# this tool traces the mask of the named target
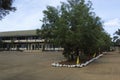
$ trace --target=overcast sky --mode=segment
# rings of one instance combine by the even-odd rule
[[[60,1],[64,2],[67,0],[15,0],[14,4],[13,4],[17,9],[17,11],[13,12],[12,12],[8,15],[1,20],[3,21],[0,21],[0,30],[1,32],[6,31],[24,30],[28,30],[40,28],[42,24],[40,21],[43,17],[43,12],[41,11],[45,10],[47,5],[55,6],[55,7],[59,5],[60,5]],[[120,5],[120,0],[92,0],[94,10],[93,10],[96,14],[97,16],[101,17],[101,18],[104,23],[104,28],[109,34],[113,35],[114,32],[119,28],[120,28],[120,9],[119,11]]]

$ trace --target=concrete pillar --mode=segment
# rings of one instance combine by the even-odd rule
[[[29,44],[29,50],[31,50],[31,44]]]
[[[38,43],[38,50],[40,50],[40,43]]]
[[[27,44],[27,50],[29,50],[29,44]]]
[[[15,50],[17,50],[17,45],[15,43]]]
[[[34,50],[36,50],[36,44],[34,44]]]
[[[30,50],[30,44],[28,44],[28,50]]]
[[[36,50],[36,44],[34,44],[34,50]]]
[[[30,50],[32,50],[32,44],[30,44]]]

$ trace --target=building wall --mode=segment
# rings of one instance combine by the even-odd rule
[[[1,37],[1,43],[2,41],[0,48],[3,50],[41,50],[41,49],[43,45],[44,40],[39,38],[38,36],[14,36],[10,37],[11,36],[7,37]]]
[[[54,50],[64,50],[60,47],[56,47],[52,44],[49,43],[47,44],[44,45],[44,42],[44,39],[42,39],[38,36],[34,35],[36,36],[32,36],[28,35],[30,36],[14,36],[0,37],[0,38],[1,43],[0,50],[13,50],[28,51],[36,51],[34,50],[38,51],[47,50],[47,51]],[[44,48],[43,45],[46,46]]]
[[[118,47],[116,47],[116,52],[120,52],[120,46]]]

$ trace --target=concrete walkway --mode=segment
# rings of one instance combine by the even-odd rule
[[[0,52],[0,80],[120,80],[120,54],[116,52],[113,52],[105,54],[104,56],[90,64],[86,67],[82,68],[69,68],[51,67],[51,63],[55,61],[57,61],[56,62],[64,59],[61,53],[59,52],[35,53],[31,53],[13,52]]]

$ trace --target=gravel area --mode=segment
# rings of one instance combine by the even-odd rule
[[[73,68],[53,67],[52,68],[51,63],[56,62],[63,60],[64,60],[64,58],[61,53],[62,52],[45,52],[33,53],[29,53],[13,51],[9,52],[3,51],[4,52],[0,52],[0,80],[120,80],[120,53],[116,52],[113,52],[107,53],[103,56],[97,60],[96,60],[88,65],[88,66],[81,68]]]

